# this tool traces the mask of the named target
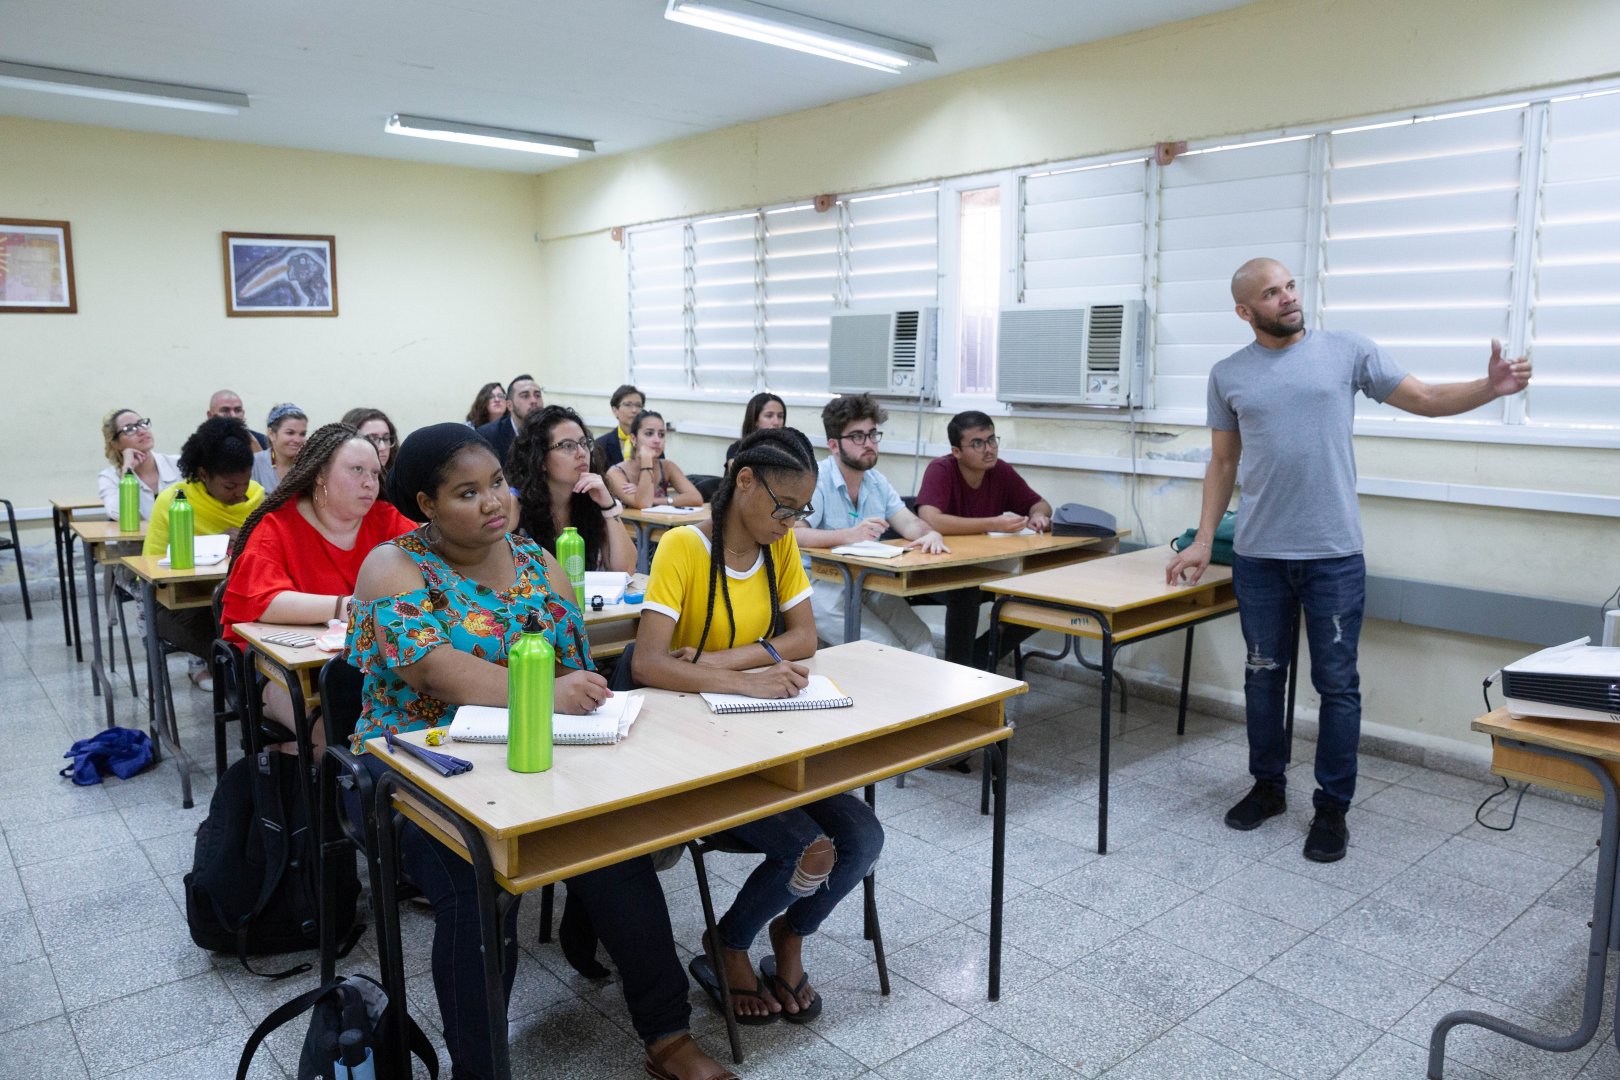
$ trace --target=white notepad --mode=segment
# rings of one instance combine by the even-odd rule
[[[223,562],[228,556],[230,537],[224,534],[209,534],[194,536],[194,565],[198,567],[213,565]],[[165,554],[157,564],[163,568],[172,566],[170,553],[167,548]]]
[[[584,576],[584,595],[588,604],[593,597],[600,596],[606,606],[621,604],[630,577],[628,573],[621,572],[587,571]]]
[[[988,537],[997,538],[1037,535],[1034,529],[1026,527],[1017,531],[991,531],[986,534]]]
[[[575,715],[554,713],[552,719],[553,743],[561,745],[614,744],[627,737],[644,701],[642,694],[620,693],[610,698],[591,714]],[[457,741],[492,743],[508,742],[509,712],[508,708],[465,705],[459,707],[449,729],[450,739]]]
[[[731,694],[703,693],[699,695],[714,713],[721,714],[783,711],[851,707],[855,702],[827,677],[816,674],[809,676],[808,684],[796,697],[776,699]]]
[[[893,558],[905,553],[905,548],[876,541],[861,541],[854,543],[836,546],[831,549],[832,553],[879,559]]]
[[[701,507],[663,505],[657,505],[644,508],[643,513],[650,513],[678,515],[696,514],[705,508]]]

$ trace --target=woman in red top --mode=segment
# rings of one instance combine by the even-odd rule
[[[232,629],[233,624],[256,621],[307,626],[345,617],[361,564],[373,548],[416,527],[379,494],[381,467],[378,449],[348,424],[327,424],[310,436],[280,485],[244,523],[232,547],[232,563],[221,610],[225,639],[240,647],[244,642]],[[264,704],[266,715],[291,727],[291,703],[284,690],[273,682],[266,685]]]

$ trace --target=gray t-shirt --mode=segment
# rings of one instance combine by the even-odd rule
[[[1355,394],[1358,390],[1381,403],[1408,374],[1369,338],[1353,333],[1312,330],[1298,343],[1277,351],[1254,343],[1215,364],[1208,381],[1207,422],[1215,430],[1238,431],[1242,444],[1239,474],[1241,493],[1234,550],[1253,558],[1304,559],[1341,557],[1362,552],[1363,539],[1355,488],[1356,472],[1352,442]]]
[[[253,457],[251,479],[258,482],[264,489],[267,496],[278,486],[279,480],[271,459],[271,451],[267,449],[256,452]]]

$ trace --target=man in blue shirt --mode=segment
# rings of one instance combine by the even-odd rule
[[[797,527],[796,537],[800,548],[831,548],[845,544],[878,539],[890,527],[912,543],[907,546],[931,553],[948,552],[941,536],[905,507],[901,496],[875,467],[882,435],[879,425],[887,419],[887,412],[869,393],[837,397],[824,407],[822,415],[829,454],[820,464],[810,517]],[[863,592],[862,637],[932,657],[935,653],[930,630],[902,598],[868,591]],[[843,584],[812,580],[812,603],[819,635],[828,640],[845,622]]]

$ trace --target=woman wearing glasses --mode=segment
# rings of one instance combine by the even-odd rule
[[[550,405],[529,420],[509,451],[507,480],[518,494],[520,529],[555,555],[557,535],[572,525],[584,539],[586,569],[634,572],[637,553],[625,529],[616,522],[624,508],[609,492],[602,476],[591,471],[592,438],[579,415],[571,408]]]
[[[633,459],[614,465],[607,473],[608,488],[623,500],[625,505],[640,509],[658,506],[702,506],[703,497],[677,464],[663,456],[668,427],[660,413],[644,410],[636,416],[630,428]]]
[[[383,483],[387,481],[398,440],[397,431],[389,417],[382,410],[366,407],[357,407],[349,410],[342,418],[341,422],[356,429],[360,436],[370,442],[377,450],[381,464]]]
[[[110,464],[98,474],[98,491],[110,520],[116,520],[119,515],[119,484],[126,469],[132,469],[140,484],[140,519],[149,520],[157,494],[182,479],[178,455],[155,452],[150,420],[131,409],[115,409],[106,415],[102,423],[105,455]]]
[[[761,429],[742,441],[716,493],[711,522],[670,530],[656,552],[632,660],[635,678],[640,684],[685,692],[717,691],[767,698],[792,697],[807,684],[807,668],[793,662],[815,654],[816,635],[809,582],[800,560],[794,525],[809,514],[818,468],[809,441],[796,429]],[[691,971],[719,1008],[722,998],[712,966],[716,957],[724,964],[738,1023],[763,1025],[781,1017],[798,1024],[817,1018],[823,1005],[802,964],[802,943],[874,866],[884,835],[871,808],[852,795],[839,795],[727,831],[728,838],[765,856],[717,924],[718,942],[703,940],[705,954],[692,961]],[[748,951],[761,931],[767,930],[770,948],[755,975]]]

